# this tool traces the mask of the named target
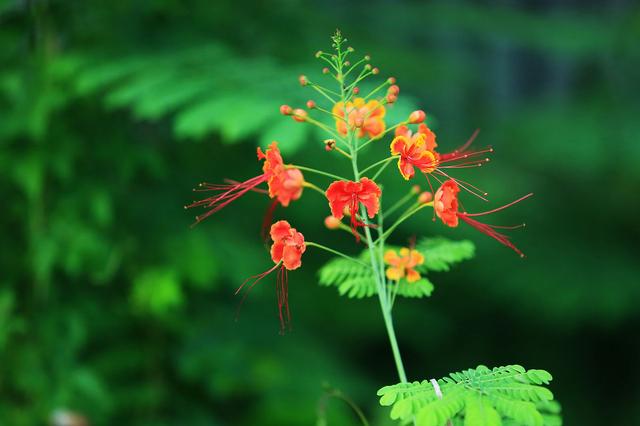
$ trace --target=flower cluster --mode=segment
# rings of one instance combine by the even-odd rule
[[[460,201],[461,189],[486,201],[487,193],[473,185],[449,175],[451,169],[478,167],[489,161],[486,156],[493,148],[471,149],[477,130],[463,146],[448,152],[441,149],[434,132],[427,124],[427,114],[421,110],[413,111],[405,120],[391,125],[387,123],[387,109],[397,102],[401,90],[392,76],[366,95],[361,95],[359,85],[363,80],[379,73],[378,68],[371,66],[368,54],[351,65],[349,57],[355,50],[344,47],[344,40],[338,33],[334,38],[335,53],[317,52],[316,57],[329,65],[321,71],[338,82],[339,90],[331,90],[303,75],[298,80],[302,86],[314,89],[328,104],[312,99],[306,102],[306,108],[281,105],[280,113],[298,122],[315,126],[327,133],[327,139],[317,144],[318,152],[347,159],[354,173],[353,177],[345,178],[331,172],[285,163],[276,142],[272,142],[266,150],[257,149],[258,159],[264,161],[261,174],[243,182],[229,181],[225,184],[202,183],[196,190],[214,192],[211,196],[189,204],[187,208],[203,207],[207,211],[196,217],[196,224],[249,192],[266,195],[271,199],[263,223],[263,228],[268,230],[272,243],[270,253],[275,266],[243,283],[238,292],[250,282],[249,289],[269,274],[277,271],[277,292],[280,322],[284,326],[289,321],[288,292],[288,272],[302,266],[302,256],[307,247],[317,247],[356,261],[351,257],[319,244],[306,241],[303,235],[284,220],[273,223],[272,218],[277,204],[286,207],[302,197],[304,188],[311,189],[326,199],[329,215],[325,220],[326,228],[345,230],[380,256],[372,254],[372,270],[385,271],[380,280],[416,282],[421,278],[416,267],[424,263],[424,255],[412,248],[385,251],[385,243],[399,224],[428,206],[447,227],[456,227],[463,222],[523,256],[522,252],[506,236],[496,230],[509,228],[482,223],[474,218],[497,212],[527,198],[530,194],[504,206],[480,213],[469,213],[464,210]],[[376,182],[391,162],[396,162],[401,178],[407,181],[423,175],[431,191],[421,191],[418,185],[411,186],[409,194],[383,210],[383,187]],[[390,153],[364,169],[359,167],[359,160],[370,144],[388,138]],[[384,230],[383,219],[401,211],[395,223]],[[309,182],[301,171],[321,179],[331,178],[329,182]],[[345,216],[350,217],[348,226],[341,222]]]

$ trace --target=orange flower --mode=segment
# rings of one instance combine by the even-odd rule
[[[259,159],[264,159],[263,171],[268,178],[269,196],[276,199],[283,207],[287,207],[292,200],[296,200],[300,198],[303,192],[304,178],[302,172],[296,168],[287,168],[283,163],[282,157],[276,142],[274,140],[267,150],[266,155],[259,147],[257,151]]]
[[[456,227],[458,224],[458,194],[460,190],[456,182],[452,180],[447,180],[436,192],[434,199],[434,209],[436,216],[440,218],[445,225],[452,227]]]
[[[451,227],[456,227],[459,223],[458,218],[484,234],[496,240],[503,245],[513,250],[522,257],[525,255],[510,241],[509,236],[500,233],[495,229],[514,229],[525,226],[524,224],[515,226],[501,226],[482,223],[471,217],[482,216],[500,211],[509,207],[534,195],[530,193],[512,202],[502,206],[485,212],[475,213],[459,212],[458,194],[460,190],[457,183],[452,179],[444,182],[435,194],[434,201],[434,210],[436,215],[447,225]]]
[[[374,138],[382,134],[385,129],[384,117],[386,112],[384,107],[378,100],[372,100],[367,102],[362,98],[356,98],[352,101],[348,101],[346,104],[347,119],[350,129],[358,128],[357,136],[360,138],[367,134],[370,138]],[[339,102],[334,105],[332,111],[336,118],[336,127],[338,132],[342,135],[347,135],[347,124],[345,121],[345,106],[343,102]]]
[[[271,226],[270,232],[270,236],[273,241],[270,251],[271,257],[275,265],[268,270],[262,273],[251,277],[244,281],[240,287],[235,292],[236,295],[251,282],[242,300],[242,303],[252,288],[268,275],[277,270],[276,285],[276,289],[280,322],[282,333],[291,320],[288,302],[288,271],[298,269],[301,265],[301,258],[306,249],[305,241],[303,234],[299,232],[286,221],[278,221]]]
[[[359,182],[347,181],[334,181],[325,192],[331,209],[332,215],[338,219],[344,218],[344,209],[347,208],[351,216],[351,227],[357,241],[359,241],[359,236],[355,228],[366,225],[357,219],[360,202],[366,207],[369,218],[373,218],[379,211],[379,199],[381,195],[381,190],[375,182],[365,177],[361,178]]]
[[[272,259],[277,265],[280,261],[287,270],[295,270],[301,266],[301,255],[305,252],[306,248],[303,235],[290,225],[287,221],[282,220],[275,223],[271,226],[270,234],[273,244],[270,251]]]
[[[397,128],[395,134],[396,136],[390,144],[391,154],[395,156],[399,156],[398,163],[399,170],[403,177],[407,180],[411,179],[415,173],[414,166],[424,173],[430,173],[437,169],[438,163],[438,155],[435,151],[435,147],[437,146],[435,134],[424,124],[420,124],[417,133],[413,134],[406,126],[401,126]]]
[[[397,254],[395,250],[389,250],[384,253],[384,262],[390,266],[386,271],[386,275],[388,279],[397,281],[402,278],[406,278],[407,282],[412,283],[418,281],[421,277],[419,272],[413,268],[424,263],[424,256],[416,250],[407,248],[400,248],[400,255]]]
[[[229,184],[219,184],[201,183],[196,191],[214,191],[218,193],[202,200],[196,201],[184,208],[190,208],[202,206],[209,210],[205,213],[196,217],[196,223],[200,222],[250,191],[261,192],[267,192],[256,187],[261,184],[266,182],[268,186],[268,194],[274,201],[265,215],[265,222],[267,226],[271,221],[271,216],[277,204],[287,207],[291,201],[299,199],[303,193],[304,177],[299,169],[285,166],[277,144],[274,140],[264,153],[261,148],[257,148],[258,160],[264,160],[262,174],[243,182],[232,181],[228,180]]]

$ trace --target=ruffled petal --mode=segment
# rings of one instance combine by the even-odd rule
[[[420,275],[416,270],[408,268],[407,271],[406,275],[406,279],[408,283],[413,283],[419,280],[420,280],[421,276]]]
[[[279,242],[284,239],[291,236],[291,225],[286,221],[282,220],[275,223],[271,226],[270,233],[271,239],[275,242]]]
[[[302,262],[301,261],[302,252],[299,248],[294,245],[286,245],[283,250],[282,259],[284,265],[286,269],[290,270],[294,270],[300,267]]]
[[[271,257],[274,263],[278,263],[282,260],[283,256],[283,251],[285,247],[284,243],[278,241],[273,243],[270,250]]]
[[[395,281],[401,279],[404,275],[404,269],[402,268],[390,267],[391,268],[387,268],[386,273],[387,279]]]
[[[383,259],[386,264],[393,266],[397,266],[400,262],[400,258],[394,250],[387,250],[384,255]]]

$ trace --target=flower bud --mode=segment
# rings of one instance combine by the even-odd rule
[[[351,65],[350,61],[345,61],[344,64],[344,66],[349,66]]]
[[[327,228],[331,230],[334,230],[339,228],[342,222],[339,219],[332,215],[325,217],[324,223]]]
[[[327,151],[332,151],[334,148],[335,150],[336,143],[337,142],[333,139],[326,139],[325,141],[324,139],[325,149]]]
[[[421,204],[425,204],[429,202],[433,199],[433,197],[432,193],[428,191],[423,191],[418,197],[418,203]]]
[[[356,128],[360,128],[364,125],[364,121],[362,117],[358,117],[355,119],[355,123],[354,123]]]
[[[306,102],[307,108],[312,109],[314,109],[316,106],[315,102],[313,100],[309,100]]]
[[[298,108],[293,110],[293,114],[292,117],[295,121],[300,122],[305,122],[308,115],[308,112],[303,109]]]
[[[369,56],[368,54],[364,56],[364,60],[366,61],[370,61],[371,59],[370,54]]]
[[[360,90],[359,87],[354,87],[353,92],[354,95],[360,94],[359,93]]]
[[[280,113],[284,115],[291,115],[293,111],[292,108],[288,105],[281,105],[280,109]]]
[[[352,47],[350,45],[347,49],[348,53],[349,51],[350,53],[355,51],[356,50]]]
[[[324,67],[322,70],[323,75],[324,74],[328,74],[330,71],[328,67]]]
[[[397,100],[397,95],[392,94],[388,94],[386,97],[387,102],[388,104],[392,104],[396,102]]]
[[[417,194],[419,194],[421,189],[419,185],[413,185],[412,188],[412,193]]]
[[[366,64],[364,67],[364,69],[368,71],[371,70],[372,66],[370,64]]]
[[[322,56],[323,52],[320,50],[316,52],[315,56],[316,58],[320,58]]]
[[[304,75],[300,75],[299,78],[299,82],[301,86],[306,86],[308,84],[308,80],[306,76]]]
[[[373,75],[377,75],[379,73],[379,69],[376,67],[375,67],[371,70]]]
[[[409,123],[414,124],[422,123],[425,120],[426,116],[425,112],[421,110],[416,110],[411,113],[409,117]]]
[[[387,93],[390,94],[392,94],[396,96],[398,95],[400,91],[399,86],[395,85],[391,85],[387,90]]]
[[[396,81],[395,77],[389,77],[387,81],[388,83],[393,85],[394,83],[395,85]]]

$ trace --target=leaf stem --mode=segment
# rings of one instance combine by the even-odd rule
[[[362,265],[366,267],[370,266],[366,263],[361,261],[351,256],[350,256],[338,251],[317,243],[309,241],[305,241],[305,245],[309,247],[315,247],[339,256],[354,262]]]

